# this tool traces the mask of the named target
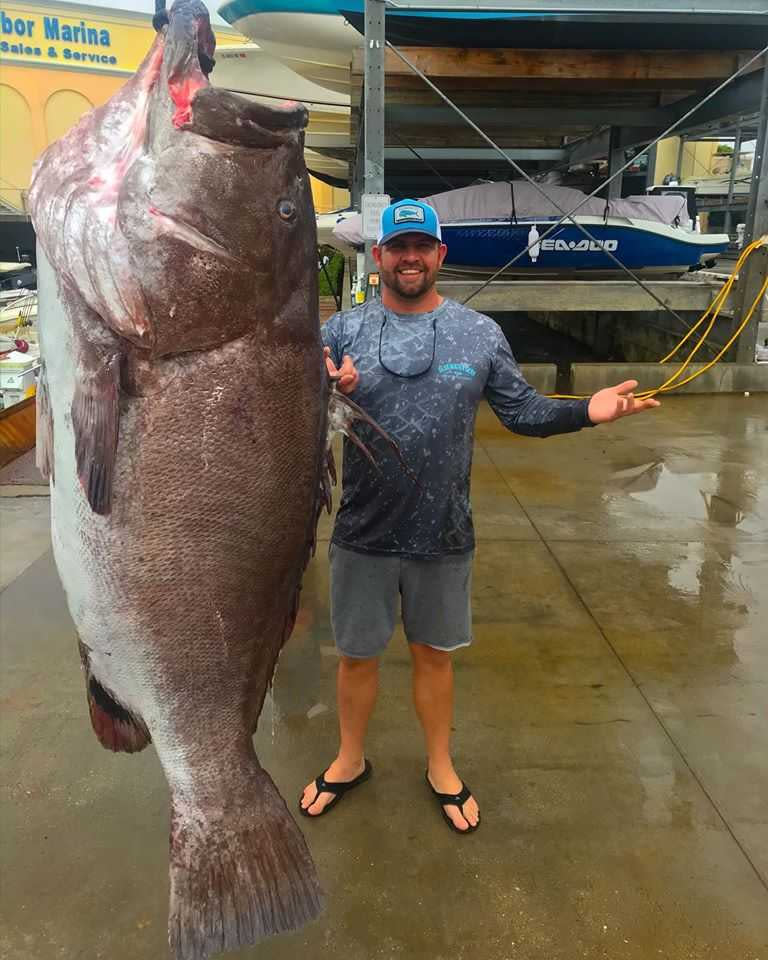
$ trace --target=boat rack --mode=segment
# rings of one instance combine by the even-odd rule
[[[438,283],[442,294],[461,302],[472,296],[470,304],[472,308],[481,312],[519,311],[524,312],[564,312],[568,313],[591,312],[619,313],[659,310],[658,304],[648,292],[631,280],[575,280],[553,279],[494,281],[472,297],[479,285],[477,281],[459,280],[443,280]],[[724,283],[721,279],[700,278],[693,274],[690,279],[646,280],[645,284],[667,306],[676,312],[701,314],[706,310]],[[731,298],[720,312],[725,316],[733,316],[736,305]]]
[[[536,13],[553,7],[537,0],[485,0],[481,5],[452,0],[365,0],[365,16],[347,18],[366,36],[351,65],[353,156],[349,172],[355,206],[367,195],[422,196],[482,179],[530,178],[556,170],[607,162],[608,178],[584,185],[585,192],[619,197],[624,176],[638,176],[639,159],[648,153],[648,171],[653,170],[655,145],[667,136],[727,136],[743,119],[754,127],[757,138],[744,243],[768,230],[768,101],[768,10],[755,0],[662,0],[652,3],[623,0],[585,0],[560,2],[553,29],[536,30]],[[452,297],[471,300],[473,308],[490,311],[667,311],[680,321],[679,313],[703,312],[722,283],[716,279],[691,275],[677,281],[640,281],[629,274],[626,280],[449,281]],[[474,47],[458,47],[457,14],[467,11],[526,11],[525,27],[505,34],[520,46],[492,47],[506,36],[476,29],[470,34]],[[729,307],[734,328],[759,289],[768,267],[768,257],[755,255],[745,267]],[[750,362],[754,357],[760,311],[734,347],[736,361]],[[649,48],[649,36],[657,38],[657,49]],[[643,193],[647,180],[632,188]]]

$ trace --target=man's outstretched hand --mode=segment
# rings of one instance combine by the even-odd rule
[[[324,347],[324,353],[325,361],[329,376],[337,382],[337,387],[342,394],[349,394],[355,390],[359,382],[359,374],[350,356],[344,355],[341,367],[337,368],[330,356],[330,347]]]
[[[606,388],[595,393],[590,399],[588,407],[588,417],[595,424],[610,422],[629,415],[660,406],[660,402],[652,398],[646,399],[635,399],[633,392],[639,384],[636,380],[630,380],[615,386]]]

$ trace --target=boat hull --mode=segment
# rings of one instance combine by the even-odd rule
[[[634,272],[648,274],[678,274],[706,266],[728,247],[729,239],[726,235],[702,235],[671,228],[650,229],[648,223],[641,227],[627,224],[583,223],[594,239],[590,240],[576,225],[561,225],[544,238],[553,221],[540,219],[516,222],[500,221],[444,223],[442,229],[444,241],[448,248],[445,265],[452,268],[478,272],[498,270],[520,255],[508,272],[517,274],[562,275],[584,274],[608,276],[624,272],[609,253]],[[541,238],[537,247],[526,253],[534,225]]]
[[[685,12],[629,10],[607,19],[604,12],[566,12],[556,10],[532,12],[494,10],[488,9],[445,10],[435,9],[388,10],[386,20],[387,39],[398,46],[439,46],[544,49],[714,49],[746,50],[755,48],[755,34],[765,30],[765,15],[740,15],[731,22],[724,22],[722,16],[695,15]],[[261,44],[267,52],[286,63],[291,69],[325,88],[346,94],[350,93],[349,66],[353,50],[363,42],[365,0],[283,0],[224,0],[219,11],[222,17],[237,30]],[[616,30],[616,20],[622,20],[625,29]],[[692,34],[692,20],[701,28]]]
[[[246,14],[230,21],[236,29],[255,40],[266,53],[279,60],[298,75],[326,90],[349,97],[350,92],[350,63],[353,49],[361,44],[362,39],[357,31],[338,14],[286,11],[269,9]]]

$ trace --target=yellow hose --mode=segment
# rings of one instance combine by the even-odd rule
[[[668,393],[690,382],[707,371],[719,361],[746,327],[768,289],[768,276],[764,281],[758,294],[748,311],[732,336],[713,359],[699,370],[682,380],[679,379],[688,367],[699,350],[705,343],[730,293],[737,276],[751,254],[762,246],[768,245],[768,235],[764,235],[751,243],[742,251],[730,276],[702,316],[671,351],[658,362],[663,365],[678,352],[709,317],[709,322],[698,342],[672,376],[658,387],[634,394],[639,399],[646,399],[661,393]],[[553,394],[552,397],[559,399],[589,399],[587,395],[567,395]]]

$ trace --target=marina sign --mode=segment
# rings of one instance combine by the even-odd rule
[[[145,57],[154,36],[150,15],[121,11],[95,10],[90,17],[86,7],[61,3],[37,3],[31,0],[0,0],[0,65],[44,66],[122,74],[134,73]]]
[[[154,38],[151,15],[124,11],[94,10],[94,16],[88,16],[87,7],[62,3],[37,3],[33,0],[0,0],[0,64],[57,67],[115,74],[130,74],[135,72],[144,59]],[[216,30],[217,40],[227,43],[241,43],[243,38],[233,34],[225,39]]]
[[[6,62],[31,62],[77,66],[135,69],[135,58],[126,57],[125,27],[93,20],[73,19],[39,12],[14,5],[0,8],[0,58]]]

